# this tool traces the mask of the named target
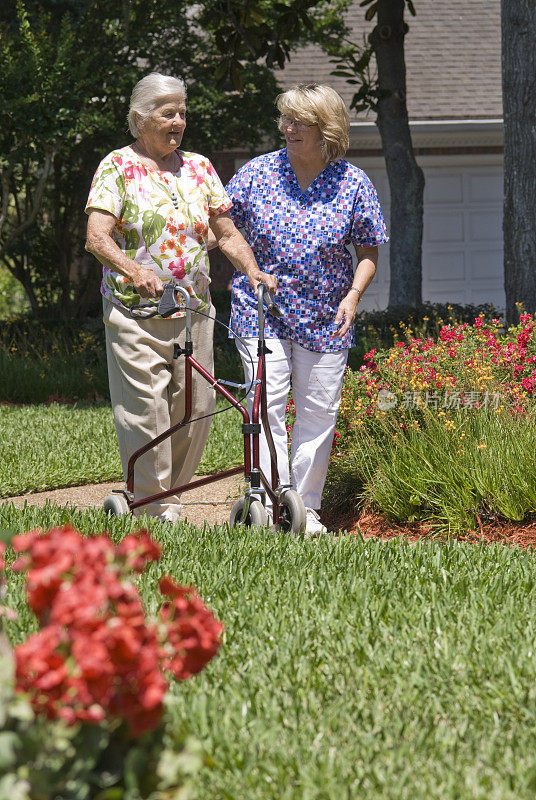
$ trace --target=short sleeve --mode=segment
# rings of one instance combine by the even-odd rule
[[[354,215],[352,223],[351,234],[352,243],[356,246],[373,246],[386,243],[388,238],[384,219],[375,188],[368,177],[363,172],[359,187],[354,208]]]
[[[116,219],[120,219],[125,200],[125,179],[122,169],[122,156],[112,153],[102,160],[97,169],[93,178],[86,206],[86,213],[93,209],[106,211],[114,215]]]
[[[239,170],[228,183],[226,187],[227,192],[232,202],[232,207],[230,210],[230,214],[236,226],[241,228],[246,226],[247,218],[247,211],[248,203],[251,187],[251,170],[248,163]]]
[[[230,210],[232,202],[227,193],[216,171],[210,161],[207,161],[207,165],[206,178],[208,191],[209,209],[209,217],[211,218],[220,215],[226,211]]]

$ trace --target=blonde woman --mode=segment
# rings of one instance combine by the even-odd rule
[[[281,483],[290,483],[285,412],[290,385],[296,412],[291,449],[291,469],[293,486],[303,498],[307,511],[307,534],[326,533],[318,515],[329,461],[348,352],[354,341],[354,319],[359,301],[375,274],[379,244],[387,241],[386,229],[375,189],[363,171],[343,159],[349,144],[349,115],[341,98],[331,87],[312,83],[295,86],[278,97],[279,129],[286,142],[286,148],[250,160],[231,180],[225,189],[233,203],[229,213],[251,247],[261,270],[278,279],[275,300],[284,314],[277,319],[268,314],[265,334],[270,351],[267,355],[269,421],[276,448]],[[244,340],[237,342],[248,382],[252,376],[252,363],[257,361],[257,320],[255,295],[244,276],[236,272],[232,284],[232,327]],[[269,476],[269,456],[265,440],[261,442],[261,469]],[[351,249],[355,250],[358,266],[354,269]]]

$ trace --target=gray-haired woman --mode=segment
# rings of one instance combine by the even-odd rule
[[[255,289],[261,280],[275,291],[276,279],[260,271],[251,250],[226,212],[232,205],[210,161],[198,154],[179,149],[186,125],[186,89],[182,80],[153,72],[139,81],[132,92],[128,120],[134,143],[109,153],[96,169],[87,204],[88,221],[86,249],[93,253],[103,265],[102,292],[111,398],[124,476],[130,455],[184,417],[184,359],[173,359],[173,343],[184,338],[184,315],[180,311],[165,319],[158,315],[146,320],[132,315],[131,310],[142,302],[156,305],[166,283],[172,282],[185,288],[192,298],[192,308],[212,314],[207,246],[210,229],[220,248]],[[170,439],[143,455],[136,464],[135,501],[187,483],[196,471],[208,434],[211,418],[183,427]],[[213,320],[193,314],[192,333],[196,358],[211,372],[213,368]],[[215,401],[214,389],[194,372],[193,403],[196,417],[212,413]],[[180,513],[179,496],[140,507],[148,513],[175,523]]]

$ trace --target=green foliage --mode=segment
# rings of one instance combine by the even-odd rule
[[[159,571],[196,586],[227,628],[221,653],[194,682],[176,687],[170,713],[212,756],[193,780],[192,793],[195,798],[265,800],[322,800],[395,798],[401,800],[533,800],[536,783],[534,752],[536,745],[536,611],[532,597],[536,587],[536,560],[532,551],[500,546],[364,541],[360,536],[324,537],[315,541],[267,532],[158,524],[151,529],[163,546],[162,562],[139,581],[146,608],[155,605]],[[125,535],[132,521],[47,508],[18,511],[4,507],[0,511],[0,523],[24,530],[69,519],[87,533],[107,527],[116,541]],[[16,607],[21,588],[10,574],[9,604]]]
[[[40,321],[30,318],[21,318],[5,321],[0,332],[0,369],[2,376],[0,392],[0,402],[15,403],[44,403],[50,400],[90,401],[108,397],[108,381],[102,321],[98,320],[87,320],[83,322],[63,322],[57,319]]]
[[[164,3],[154,0],[102,3],[92,0],[59,6],[48,4],[45,12],[35,2],[25,7],[21,0],[0,28],[0,68],[4,79],[0,88],[0,169],[2,199],[0,211],[0,261],[24,288],[34,314],[52,310],[61,317],[70,318],[98,310],[100,266],[84,250],[85,215],[83,211],[93,174],[100,160],[112,149],[129,143],[125,121],[130,93],[137,79],[154,70],[181,75],[191,87],[188,128],[183,147],[212,156],[215,150],[238,143],[243,147],[256,145],[264,136],[275,137],[273,101],[278,89],[271,71],[253,63],[244,66],[244,93],[219,89],[213,75],[219,54],[198,23],[189,1]]]
[[[352,97],[350,108],[358,114],[364,111],[371,110],[377,113],[379,101],[388,95],[387,91],[379,87],[377,75],[371,62],[373,49],[364,35],[362,44],[357,44],[345,39],[344,46],[333,49],[330,54],[336,56],[330,59],[331,63],[335,65],[335,69],[331,71],[332,75],[346,78],[348,84],[359,87]]]
[[[28,308],[26,297],[23,289],[21,285],[9,272],[9,271],[0,265],[0,319],[2,321],[8,317],[26,312]]]
[[[204,28],[212,32],[216,47],[221,55],[214,74],[221,85],[228,80],[237,91],[243,91],[245,65],[252,60],[263,59],[269,68],[283,68],[292,48],[301,43],[315,41],[325,45],[330,36],[338,40],[345,29],[341,16],[350,3],[346,0],[329,1],[323,0],[294,0],[290,2],[267,2],[263,0],[205,0],[201,5],[200,21]]]
[[[499,320],[484,316],[491,309],[483,309],[472,326],[457,320],[457,310],[449,306],[446,320],[434,309],[415,323],[414,329],[391,314],[379,319],[385,327],[377,333],[370,322],[361,320],[370,342],[385,347],[387,338],[394,347],[372,351],[359,373],[346,372],[338,423],[337,454],[332,461],[323,498],[327,508],[350,509],[367,502],[397,522],[431,521],[435,527],[457,533],[476,528],[480,520],[492,522],[498,519],[519,521],[532,516],[536,508],[536,482],[534,418],[536,411],[534,396],[534,360],[536,349],[531,316],[523,315],[518,326],[504,332]]]

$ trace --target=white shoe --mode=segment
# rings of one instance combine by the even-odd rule
[[[306,508],[306,520],[305,535],[312,535],[327,534],[328,532],[327,528],[321,523],[317,511],[311,508]]]

